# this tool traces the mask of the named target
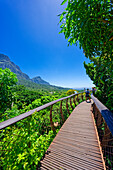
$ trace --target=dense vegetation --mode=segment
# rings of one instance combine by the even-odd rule
[[[89,0],[91,1],[83,0],[85,1],[78,0],[65,0],[62,2],[62,6],[66,1],[68,1],[68,3],[66,8],[64,12],[60,15],[61,29],[61,33],[63,32],[70,45],[79,43],[80,48],[82,47],[86,57],[90,59],[90,63],[86,64],[87,63],[84,63],[85,69],[86,67],[86,72],[89,76],[97,88],[98,89],[97,93],[97,97],[110,109],[113,111],[113,28],[113,2],[110,0]]]
[[[37,91],[43,91],[41,92],[45,91],[48,92],[46,91],[53,92],[51,91],[55,91],[59,90],[57,91],[62,90],[67,90],[70,88],[65,88],[52,85],[37,84],[33,82],[29,81],[31,80],[19,79],[20,80],[16,83],[19,85],[25,85],[23,86],[27,87],[27,89],[35,91],[39,90]]]
[[[27,169],[25,170],[31,169],[35,169],[40,165],[40,161],[43,157],[53,139],[61,127],[63,123],[61,116],[60,109],[60,102],[54,105],[52,109],[53,122],[55,126],[55,132],[51,131],[50,118],[50,107],[47,108],[39,112],[35,113],[28,117],[0,131],[0,151],[1,149],[0,156],[1,161],[0,165],[0,169]],[[45,104],[52,101],[66,96],[66,95],[73,94],[73,90],[66,91],[68,90],[62,89],[62,90],[58,88],[51,91],[50,89],[48,90],[40,88],[35,90],[30,87],[29,89],[22,85],[15,85],[17,80],[16,75],[8,69],[4,70],[0,69],[2,77],[0,80],[0,88],[3,88],[2,81],[6,80],[7,87],[4,83],[5,91],[2,91],[2,95],[0,101],[3,104],[5,101],[3,96],[7,96],[7,101],[12,101],[7,103],[9,105],[2,105],[4,108],[4,113],[2,107],[0,111],[1,115],[1,122],[10,118],[17,116],[30,110]],[[68,118],[69,114],[66,108],[66,101],[63,101],[62,104],[63,115],[65,120]],[[69,102],[68,104],[70,114],[72,111],[72,109]],[[8,89],[8,97],[6,93]],[[78,104],[77,100],[75,104]],[[72,104],[74,109],[74,104]]]
[[[7,119],[11,118],[31,109],[33,109],[44,104],[62,97],[66,96],[66,89],[58,87],[53,87],[46,85],[39,85],[38,88],[37,88],[33,86],[32,87],[33,83],[29,84],[29,88],[26,84],[27,88],[23,85],[16,85],[17,79],[16,74],[10,71],[11,70],[7,68],[3,70],[1,68],[0,71],[0,112],[1,122]],[[25,81],[26,83],[26,80],[22,80]],[[34,84],[36,85],[35,82]]]
[[[88,64],[84,63],[85,69],[86,67],[86,72],[93,81],[98,88],[97,95],[101,101],[107,105],[113,111],[113,59],[112,51],[113,43],[113,33],[112,29],[113,25],[112,19],[113,9],[112,11],[113,6],[112,2],[103,0],[87,1],[68,0],[68,4],[66,11],[63,12],[60,17],[60,21],[62,22],[61,28],[61,32],[64,32],[65,38],[69,38],[69,44],[75,44],[79,41],[80,48],[82,47],[85,53],[85,56],[89,58],[91,62]],[[50,120],[50,108],[45,109],[37,113],[34,113],[30,116],[0,131],[0,140],[3,142],[0,142],[0,157],[1,161],[0,165],[0,169],[28,169],[36,169],[40,161],[43,157],[48,147],[63,123],[60,112],[60,103],[58,103],[53,106],[53,123],[56,123],[55,132],[51,131]],[[1,122],[8,119],[26,112],[44,104],[62,97],[66,96],[66,89],[58,88],[53,86],[37,85],[35,83],[31,85],[30,81],[24,80],[20,80],[20,84],[26,83],[27,88],[21,85],[16,85],[17,79],[15,74],[8,69],[4,70],[0,69],[0,112]],[[63,113],[65,121],[69,115],[66,108],[66,103],[67,102],[63,101]],[[75,92],[73,90],[69,90],[67,94],[71,94]],[[69,103],[68,103],[70,114],[72,110]],[[64,4],[67,0],[64,0],[62,4]]]
[[[17,78],[15,74],[13,73],[8,69],[2,70],[0,67],[0,119],[2,114],[3,113],[8,109],[6,108],[11,108],[12,100],[13,102],[13,97],[12,93],[11,88],[15,83],[16,85],[17,79]]]

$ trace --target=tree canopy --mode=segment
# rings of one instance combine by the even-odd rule
[[[14,75],[14,73],[10,71],[11,70],[7,68],[3,70],[0,68],[0,112],[1,114],[5,112],[7,108],[11,108],[12,100],[13,102],[13,97],[11,87],[16,84],[17,80],[17,77],[15,73]]]
[[[64,33],[65,37],[68,41],[70,45],[79,43],[79,47],[81,48],[82,47],[86,57],[90,59],[90,63],[87,63],[89,64],[84,63],[85,69],[86,67],[86,72],[89,76],[93,82],[101,91],[101,95],[99,95],[103,98],[103,102],[107,101],[107,105],[112,111],[113,101],[113,68],[113,0],[68,0],[68,2],[67,6],[64,12],[60,15],[61,29],[60,33]],[[62,5],[67,1],[67,0],[63,0]]]
[[[69,44],[76,44],[78,40],[79,42],[80,47],[82,47],[85,52],[85,56],[90,58],[93,56],[95,56],[103,54],[107,52],[111,53],[112,52],[112,48],[111,46],[113,38],[113,5],[111,1],[109,0],[68,0],[68,4],[66,9],[65,10],[60,16],[60,22],[62,22],[61,28],[62,28],[61,32],[64,32],[66,40],[68,37],[69,39]],[[66,0],[65,1],[62,2],[66,2]]]

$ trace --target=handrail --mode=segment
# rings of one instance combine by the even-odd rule
[[[35,112],[38,112],[50,106],[52,106],[56,103],[60,101],[62,101],[69,98],[73,97],[77,95],[78,97],[78,94],[82,94],[84,92],[80,92],[82,93],[73,94],[69,96],[62,98],[59,99],[48,103],[38,107],[34,109],[24,113],[20,115],[13,118],[12,118],[0,123],[0,129],[4,129],[5,127],[9,127],[8,126],[13,124],[31,115]]]
[[[0,124],[0,134],[0,138],[2,146],[0,152],[0,156],[1,162],[0,167],[6,169],[14,169],[14,167],[19,165],[20,169],[29,169],[26,167],[31,167],[29,168],[34,169],[39,165],[37,165],[41,159],[44,155],[53,138],[54,138],[60,128],[66,120],[71,112],[72,108],[76,107],[76,105],[82,101],[82,98],[84,94],[84,92],[76,94],[75,94],[65,97],[59,99],[46,104],[29,111],[13,118],[7,120],[1,123]],[[46,110],[39,113],[35,113],[42,110],[48,108],[46,107],[50,107]],[[81,101],[77,102],[77,97],[78,95],[78,99],[81,99]],[[59,101],[58,105],[55,106],[53,105]],[[26,118],[28,119],[23,119]],[[22,120],[24,121],[19,121]]]
[[[97,130],[98,132],[100,143],[101,148],[103,155],[103,157],[105,161],[105,166],[107,170],[109,170],[113,168],[113,113],[109,111],[109,109],[100,102],[97,98],[92,95],[91,96],[92,100],[93,98],[94,103],[92,105],[92,110],[96,125]]]
[[[96,105],[98,109],[102,115],[110,130],[113,136],[113,113],[104,105],[95,97],[92,95],[91,96],[92,99]]]

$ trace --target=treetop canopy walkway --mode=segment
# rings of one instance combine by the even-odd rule
[[[88,169],[104,169],[101,154],[99,147],[97,138],[94,124],[94,120],[91,114],[91,105],[90,103],[82,102],[81,104],[76,107],[64,124],[58,133],[50,146],[46,155],[41,165],[42,169]]]
[[[47,150],[44,157],[40,162],[40,167],[36,169],[55,169],[53,170],[62,169],[76,169],[80,170],[84,169],[88,170],[90,169],[99,170],[106,169],[110,170],[113,169],[113,114],[96,98],[92,94],[92,102],[88,103],[85,101],[76,106],[76,100],[79,104],[80,100],[80,96],[83,100],[83,93],[78,93],[80,94],[75,94],[49,103],[39,107],[33,110],[20,115],[14,118],[7,120],[4,122],[0,123],[0,129],[4,129],[9,126],[14,124],[19,121],[31,115],[36,111],[37,112],[50,106],[50,120],[51,128],[55,133],[55,125],[52,118],[52,109],[54,104],[60,102],[60,112],[62,121],[61,122],[63,125]],[[67,110],[70,115],[66,121],[65,120],[62,108],[62,102],[66,99],[66,106]],[[69,106],[68,99],[70,99],[70,105],[73,110],[71,115],[69,111]],[[1,140],[4,140],[3,136]],[[74,110],[73,103],[75,107]]]

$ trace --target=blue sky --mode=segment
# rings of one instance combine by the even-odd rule
[[[73,88],[80,87],[91,87],[93,86],[92,82],[86,74],[85,67],[84,69],[83,63],[84,61],[88,62],[88,59],[84,55],[82,50],[80,50],[78,46],[73,45],[68,47],[68,43],[63,34],[59,34],[60,29],[59,22],[59,18],[57,15],[63,11],[65,7],[60,5],[63,0],[4,0],[0,0],[0,44],[0,53],[7,54],[12,61],[19,66],[22,71],[27,74],[32,78],[36,76],[40,76],[51,84],[60,86]]]

